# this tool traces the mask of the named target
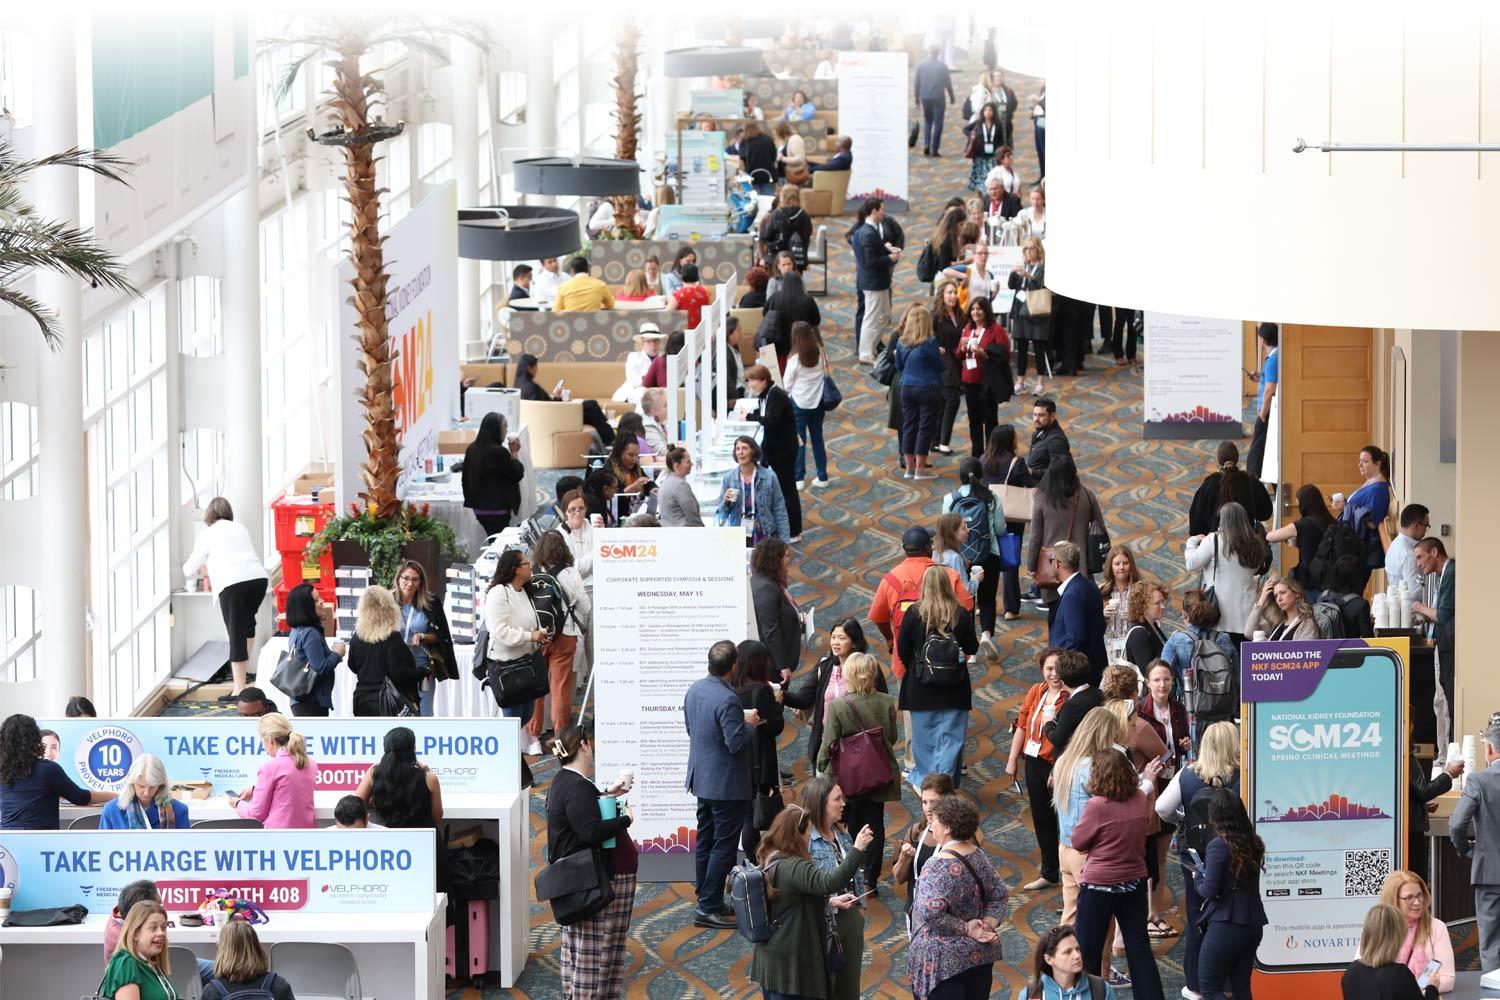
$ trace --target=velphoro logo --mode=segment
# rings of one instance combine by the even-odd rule
[[[18,894],[20,873],[19,863],[13,854],[0,844],[0,887],[8,888]]]
[[[104,725],[91,730],[78,742],[75,752],[76,769],[85,786],[97,791],[117,792],[123,785],[133,761],[144,752],[143,744],[131,731],[115,725]]]

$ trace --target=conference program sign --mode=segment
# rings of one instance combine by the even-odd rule
[[[853,156],[845,212],[856,212],[865,199],[876,196],[885,200],[888,211],[901,212],[907,210],[909,193],[907,129],[910,99],[906,52],[839,52],[838,61],[839,130],[853,140]]]
[[[1203,318],[1147,311],[1144,318],[1146,349],[1144,388],[1144,439],[1182,438],[1199,439],[1237,438],[1242,436],[1242,324],[1238,320]]]

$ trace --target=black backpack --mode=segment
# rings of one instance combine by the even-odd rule
[[[928,629],[918,653],[918,667],[924,683],[943,686],[961,683],[968,677],[963,651],[953,633],[945,634]]]
[[[1236,664],[1217,643],[1218,632],[1205,630],[1195,638],[1189,633],[1194,642],[1190,660],[1194,683],[1194,714],[1201,719],[1215,721],[1232,718],[1239,705]]]
[[[916,263],[916,274],[919,281],[930,283],[936,279],[938,272],[937,254],[931,242],[928,242],[924,247]]]
[[[562,633],[567,618],[571,617],[581,633],[586,631],[578,620],[564,589],[555,576],[537,572],[532,577],[527,587],[541,627],[547,631],[550,638],[555,639]]]
[[[1349,556],[1359,561],[1359,565],[1364,565],[1365,547],[1352,527],[1341,521],[1336,521],[1326,529],[1307,569],[1307,576],[1313,586],[1320,590],[1325,588],[1332,582],[1329,578],[1335,564],[1340,557]]]
[[[1212,806],[1216,801],[1236,798],[1235,794],[1225,787],[1209,785],[1199,790],[1193,797],[1186,808],[1183,824],[1183,845],[1198,852],[1200,858],[1205,857],[1208,844],[1217,834],[1210,820]]]
[[[797,269],[805,269],[808,262],[807,247],[800,233],[794,231],[789,239],[787,248]]]
[[[755,335],[755,348],[770,346],[776,348],[778,354],[786,354],[790,351],[789,325],[783,321],[783,313],[778,309],[769,309],[764,315]]]
[[[276,977],[275,973],[268,972],[257,985],[246,988],[237,989],[231,992],[230,988],[217,977],[210,981],[207,986],[217,990],[216,996],[217,1000],[274,1000],[274,995],[271,988],[273,982]]]
[[[763,868],[748,861],[733,868],[728,878],[728,888],[739,934],[752,944],[763,944],[771,940],[781,923],[771,915],[767,889],[771,872],[779,861],[773,861]]]
[[[772,260],[779,252],[787,249],[787,238],[783,228],[784,214],[779,208],[769,213],[762,235],[762,246],[764,255],[767,261],[767,267],[771,266]]]

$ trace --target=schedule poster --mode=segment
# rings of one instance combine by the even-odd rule
[[[682,705],[688,686],[707,675],[707,652],[719,640],[743,641],[747,631],[747,568],[744,530],[737,527],[621,529],[597,534],[594,569],[597,778],[612,785],[624,770],[634,771],[635,784],[627,799],[635,814],[630,833],[640,848],[643,880],[691,880],[693,850],[696,842],[695,799],[684,789],[689,743]]]
[[[1353,959],[1364,918],[1389,872],[1401,866],[1405,827],[1403,794],[1406,785],[1405,640],[1356,640],[1246,643],[1242,648],[1242,693],[1252,707],[1247,727],[1249,812],[1267,849],[1260,891],[1270,921],[1256,957],[1263,968],[1275,969],[1341,967]]]
[[[1238,320],[1203,318],[1148,311],[1145,316],[1144,431],[1145,439],[1174,438],[1202,439],[1235,438],[1242,437],[1242,324]]]
[[[884,198],[888,212],[903,212],[907,209],[909,188],[907,132],[911,102],[906,52],[843,51],[838,54],[838,103],[840,131],[852,139],[854,154],[844,211],[853,214],[868,197]]]
[[[724,131],[691,131],[667,132],[666,147],[669,174],[676,172],[679,149],[684,170],[682,196],[682,205],[697,207],[721,207],[727,215],[727,196],[725,172],[726,161],[725,157],[726,139]]]

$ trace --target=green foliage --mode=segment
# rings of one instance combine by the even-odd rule
[[[360,508],[352,503],[348,513],[335,517],[309,541],[307,552],[310,558],[319,558],[331,542],[346,541],[359,543],[368,554],[373,579],[385,583],[393,580],[402,556],[402,547],[409,542],[429,540],[436,542],[442,555],[450,559],[458,559],[464,556],[451,527],[444,522],[431,516],[430,504],[414,505],[405,503],[395,518],[379,518],[371,507]]]

